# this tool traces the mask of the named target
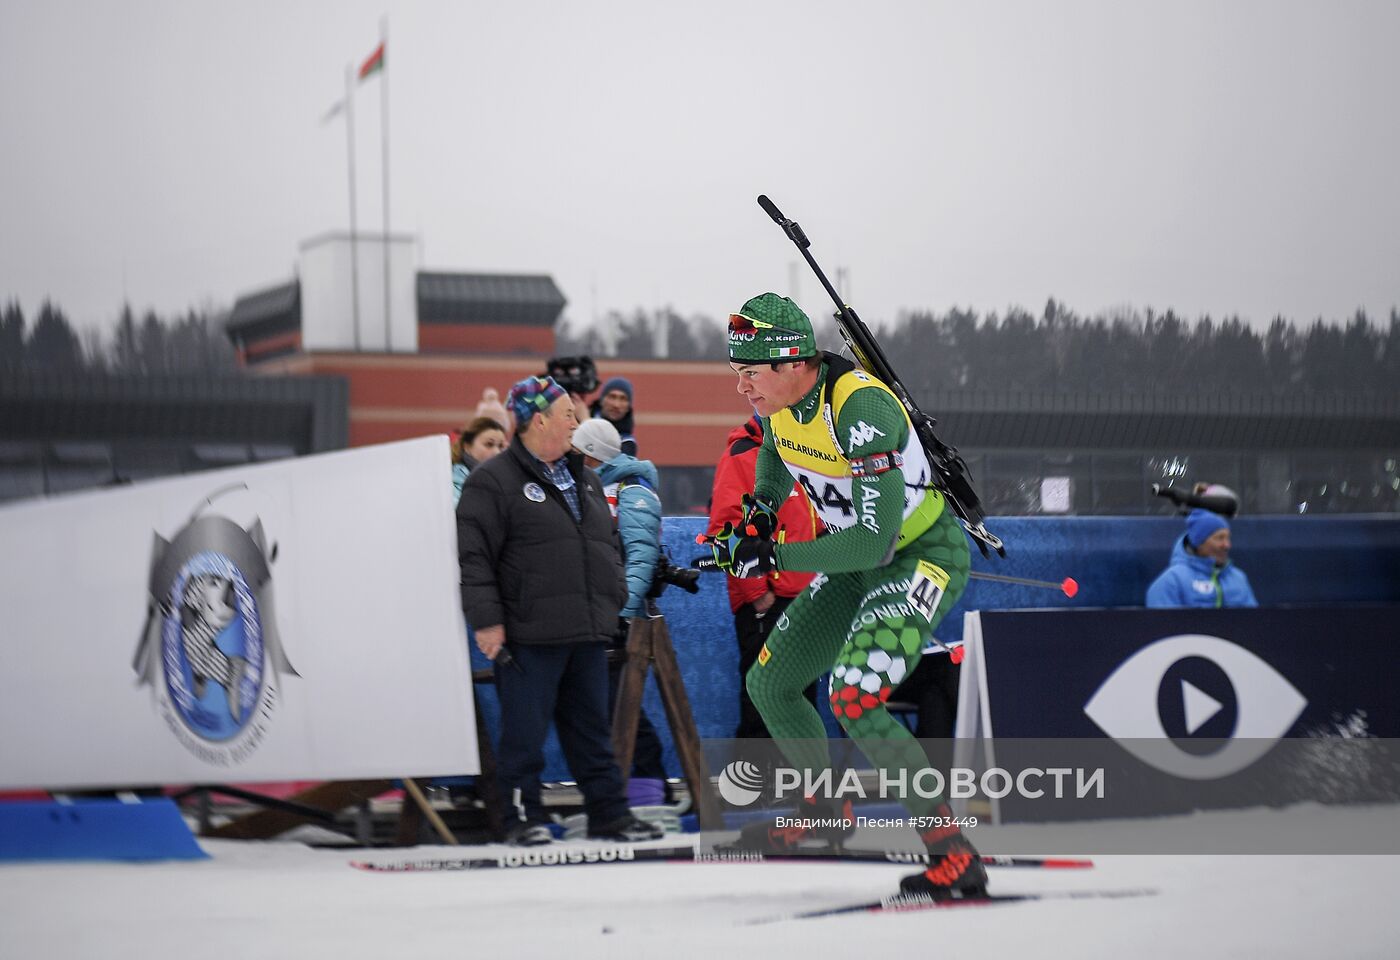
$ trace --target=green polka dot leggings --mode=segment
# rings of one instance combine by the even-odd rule
[[[929,764],[915,737],[886,710],[885,703],[893,689],[918,665],[922,648],[945,613],[954,606],[967,585],[970,561],[966,537],[951,510],[946,510],[928,531],[899,551],[888,565],[868,571],[817,576],[783,613],[746,678],[747,690],[788,762],[798,770],[821,771],[830,765],[826,733],[818,712],[803,696],[804,688],[831,669],[830,700],[834,716],[875,767],[897,778],[900,770],[916,770]],[[911,791],[904,804],[916,816],[932,816],[941,798],[921,798]]]

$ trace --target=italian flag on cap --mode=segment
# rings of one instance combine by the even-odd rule
[[[796,345],[789,347],[778,347],[769,349],[769,354],[770,358],[796,357],[799,353],[799,349]]]

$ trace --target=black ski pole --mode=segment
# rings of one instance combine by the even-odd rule
[[[1059,582],[1025,578],[995,574],[973,570],[968,573],[971,579],[1048,589],[1057,591],[1070,598],[1075,597],[1079,590],[1079,584],[1074,578],[1068,577]],[[700,555],[692,559],[689,564],[693,568],[697,569],[704,573],[723,572],[711,555]]]

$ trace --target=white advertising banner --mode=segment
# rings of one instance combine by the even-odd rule
[[[49,788],[448,775],[479,772],[470,673],[460,596],[447,438],[429,438],[204,473],[0,507],[0,788]]]

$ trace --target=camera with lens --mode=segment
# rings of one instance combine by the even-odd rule
[[[550,358],[547,362],[546,374],[570,394],[587,395],[598,389],[600,383],[594,361],[588,356]]]
[[[649,598],[658,598],[668,585],[674,585],[692,594],[697,594],[700,588],[698,581],[702,571],[693,568],[676,566],[663,552],[658,557],[651,589],[648,593]]]
[[[1153,495],[1169,499],[1184,514],[1195,508],[1204,509],[1228,518],[1234,518],[1239,511],[1239,497],[1233,490],[1223,485],[1199,483],[1189,492],[1185,490],[1153,483],[1150,488]]]

